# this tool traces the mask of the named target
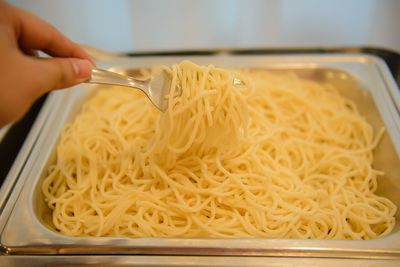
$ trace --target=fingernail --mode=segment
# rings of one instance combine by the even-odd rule
[[[83,59],[78,59],[73,61],[73,66],[75,73],[78,78],[87,78],[91,75],[92,69],[92,65],[89,60]]]

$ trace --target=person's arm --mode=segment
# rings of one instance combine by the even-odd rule
[[[84,81],[90,77],[92,68],[95,64],[83,49],[63,35],[55,28],[32,14],[12,6],[0,0],[0,128],[10,122],[20,119],[38,97],[51,90],[69,87]],[[39,50],[51,56],[50,58],[40,58],[36,57]]]

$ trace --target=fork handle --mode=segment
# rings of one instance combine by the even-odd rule
[[[137,88],[143,91],[146,91],[148,81],[144,81],[135,79],[131,77],[123,75],[113,72],[102,69],[97,68],[93,68],[91,76],[88,81],[85,82],[89,83],[100,84],[117,85]]]

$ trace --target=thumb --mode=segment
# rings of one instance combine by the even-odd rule
[[[39,85],[43,90],[48,91],[55,89],[59,89],[69,87],[74,85],[85,81],[89,79],[92,71],[93,66],[87,59],[69,58],[42,58],[40,59],[33,59],[36,61],[35,67],[36,79],[38,79]]]

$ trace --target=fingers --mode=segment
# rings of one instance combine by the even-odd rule
[[[25,56],[14,52],[10,52],[2,56],[0,63],[0,69],[2,89],[0,92],[0,127],[9,122],[14,121],[22,117],[24,113],[28,110],[33,101],[50,90],[69,87],[81,82],[88,80],[91,74],[92,66],[90,62],[86,59],[66,58],[50,58],[42,59]]]
[[[21,9],[16,8],[10,5],[7,6],[12,9],[18,42],[23,51],[40,50],[54,57],[69,57],[85,59],[89,60],[95,66],[94,62],[90,57],[81,47],[70,40],[62,34],[55,28],[46,22],[32,14]]]
[[[26,112],[33,101],[40,96],[51,90],[69,87],[89,79],[92,68],[95,64],[85,51],[76,44],[68,39],[49,24],[29,13],[14,7],[1,0],[0,1],[0,78],[2,85],[2,90],[0,90],[0,126],[6,123],[19,118]],[[50,58],[37,58],[37,51],[41,51],[40,50],[54,57]]]
[[[86,59],[66,58],[56,58],[36,59],[32,58],[28,64],[30,69],[33,70],[28,74],[32,76],[32,81],[35,81],[35,87],[39,89],[35,94],[40,95],[51,90],[56,89],[66,88],[85,81],[89,79],[91,74],[92,68],[91,62]]]

